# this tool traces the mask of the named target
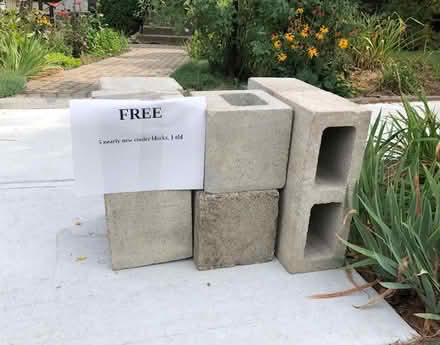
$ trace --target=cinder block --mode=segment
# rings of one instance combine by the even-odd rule
[[[286,269],[291,273],[321,270],[339,267],[344,263],[345,246],[336,238],[336,234],[345,239],[349,238],[350,218],[344,223],[344,217],[351,208],[351,203],[354,186],[359,177],[367,138],[371,114],[362,107],[338,96],[309,85],[304,87],[303,82],[293,79],[288,80],[280,79],[279,84],[272,78],[252,78],[249,83],[249,87],[265,90],[293,108],[294,118],[289,164],[285,189],[281,193],[279,233],[277,247],[277,256]]]
[[[283,187],[285,183],[292,122],[292,109],[263,91],[214,91],[212,92],[194,92],[192,96],[205,96],[207,100],[206,151],[205,160],[205,182],[204,191],[212,193],[219,193],[278,189]]]
[[[99,85],[101,90],[126,90],[124,91],[132,90],[155,91],[155,92],[168,91],[173,91],[182,92],[183,88],[173,78],[167,77],[104,77],[100,78]]]
[[[111,251],[112,251],[112,268],[117,270],[173,261],[192,257],[192,220],[191,191],[154,191],[146,192],[108,194],[104,196]],[[175,91],[150,92],[135,90],[101,90],[93,93],[92,97],[99,99],[132,99],[153,100],[184,97],[179,93]]]
[[[112,255],[112,268],[117,270],[173,261],[192,257],[192,218],[191,191],[152,191],[149,192],[106,194],[105,199],[106,216]]]
[[[166,91],[159,92],[139,90],[100,90],[96,91],[92,91],[91,98],[96,99],[124,99],[147,100],[156,100],[163,99],[180,98],[184,96],[176,91],[164,92]]]
[[[249,192],[212,194],[204,192],[196,192],[194,206],[194,260],[198,270],[205,270],[209,269],[267,262],[273,259],[274,253],[277,223],[279,195],[277,190],[269,191],[255,191]]]

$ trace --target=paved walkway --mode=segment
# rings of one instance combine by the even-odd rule
[[[29,81],[24,94],[29,97],[56,97],[65,98],[88,97],[90,93],[98,88],[98,82],[100,77],[133,76],[166,76],[170,74],[185,61],[186,57],[183,48],[171,46],[140,45],[138,46],[133,46],[131,51],[118,57],[109,58],[96,63],[82,66],[76,69],[66,71],[38,79]]]

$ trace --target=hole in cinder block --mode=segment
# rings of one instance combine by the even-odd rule
[[[225,94],[221,95],[230,105],[235,106],[252,106],[267,105],[267,102],[262,99],[254,94],[250,93],[231,93],[229,94]]]
[[[316,180],[317,183],[335,183],[342,184],[346,183],[347,178],[351,163],[356,131],[355,127],[329,127],[324,130],[321,143],[317,167]]]
[[[318,204],[313,206],[311,210],[304,256],[305,258],[318,257],[331,257],[336,247],[336,240],[337,242],[336,234],[341,226],[342,208],[342,203],[329,203],[327,204]]]

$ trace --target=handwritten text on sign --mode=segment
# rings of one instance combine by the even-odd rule
[[[76,100],[71,102],[72,141],[76,191],[81,195],[160,190],[178,190],[203,189],[203,181],[205,140],[205,116],[206,106],[205,99],[200,97],[158,101],[110,100]]]

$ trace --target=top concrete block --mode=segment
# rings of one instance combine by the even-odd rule
[[[207,100],[207,119],[205,169],[205,191],[212,193],[235,192],[276,189],[282,188],[285,184],[292,122],[292,109],[288,106],[263,91],[244,91],[193,92],[192,96],[205,96]]]
[[[134,90],[153,91],[157,92],[166,91],[177,91],[181,92],[183,89],[173,78],[165,77],[104,77],[99,80],[100,89],[105,90]]]
[[[91,95],[92,99],[123,99],[146,100],[156,100],[178,98],[182,98],[183,96],[180,92],[176,91],[172,91],[168,92],[167,91],[157,92],[141,90],[99,90],[97,91],[93,91]]]
[[[294,91],[319,90],[319,89],[315,87],[300,80],[293,78],[250,78],[248,81],[248,89],[251,90],[257,89],[261,89],[267,92],[272,95],[275,93]]]
[[[311,112],[322,113],[337,112],[339,113],[348,111],[358,113],[368,113],[364,108],[346,99],[329,92],[323,90],[294,78],[250,78],[248,82],[248,90],[263,90],[291,106],[297,107],[301,107]]]

